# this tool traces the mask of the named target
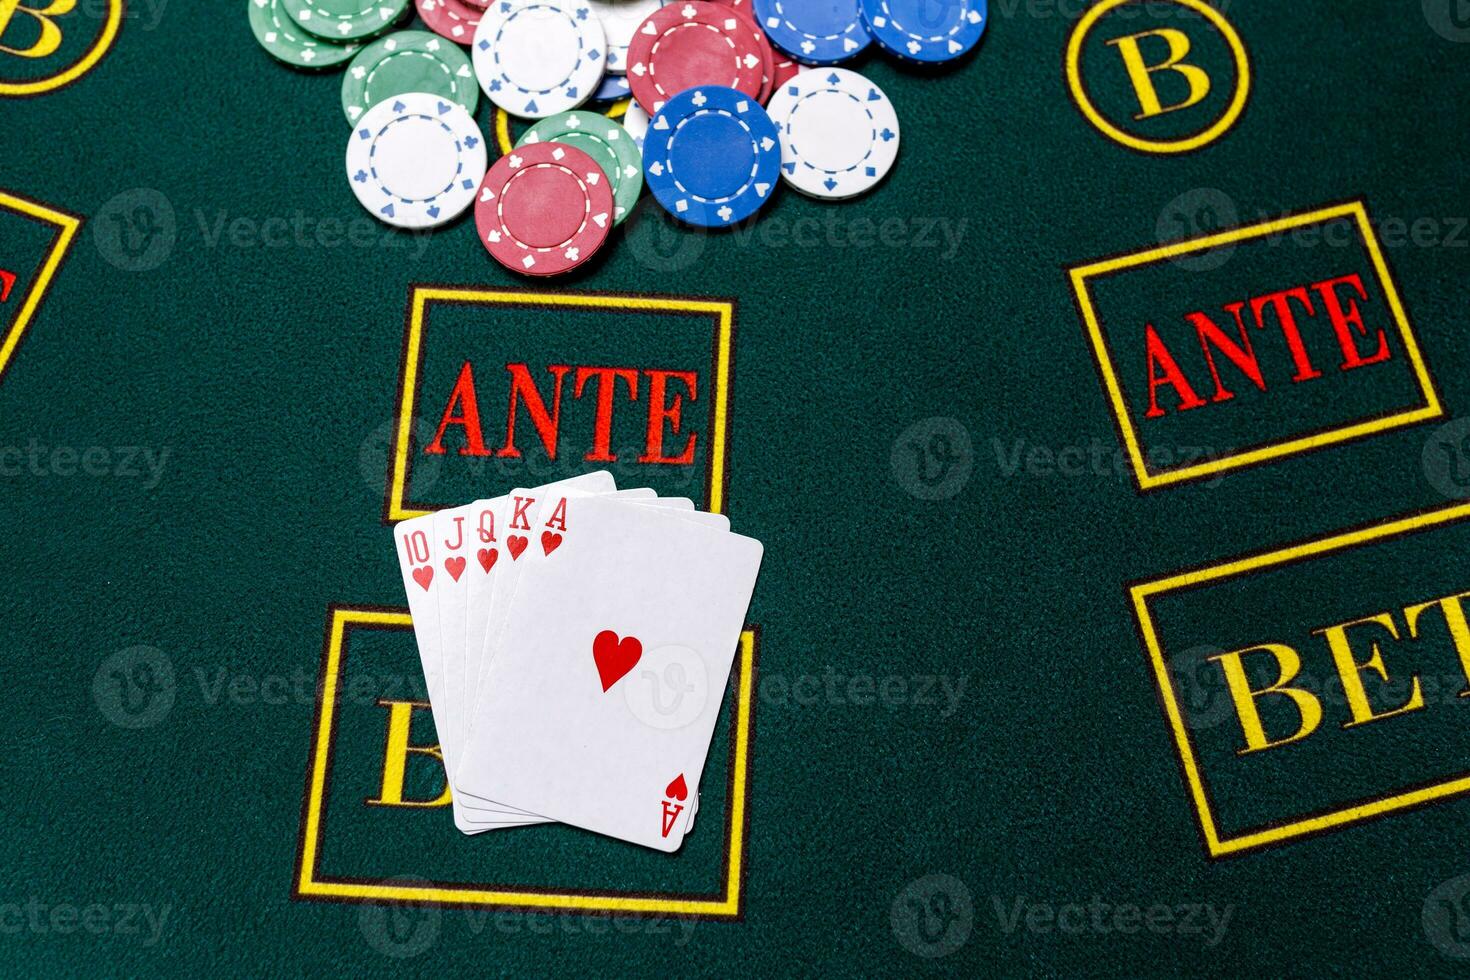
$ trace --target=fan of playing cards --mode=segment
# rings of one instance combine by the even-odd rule
[[[395,527],[397,551],[452,797],[455,825],[467,834],[557,821],[666,852],[677,852],[694,824],[701,778],[761,562],[763,545],[730,532],[728,518],[696,511],[688,498],[661,498],[649,489],[617,490],[611,474],[599,472],[406,521]],[[670,663],[703,680],[709,694],[673,721],[639,709],[639,671]]]

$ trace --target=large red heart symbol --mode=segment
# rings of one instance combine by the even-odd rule
[[[485,572],[489,573],[498,559],[498,549],[480,549],[477,553],[478,560]]]
[[[608,690],[631,671],[641,658],[642,646],[638,639],[631,637],[620,639],[616,633],[609,629],[598,634],[593,643],[593,654],[604,692]]]
[[[541,540],[544,554],[548,555],[558,548],[562,542],[564,536],[548,531],[542,533]]]
[[[513,561],[518,559],[528,545],[528,539],[523,536],[510,536],[507,540],[507,547],[511,554]]]
[[[687,799],[688,793],[687,787],[682,772],[674,781],[670,783],[666,789],[666,795],[668,798],[675,799],[682,801]]]
[[[413,571],[412,576],[417,583],[426,591],[428,591],[434,575],[434,569],[430,566],[424,566]]]
[[[444,565],[446,570],[451,576],[454,581],[459,581],[466,567],[466,560],[462,557],[454,557],[445,559]]]

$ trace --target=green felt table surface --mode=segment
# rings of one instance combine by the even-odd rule
[[[1470,37],[1450,0],[1220,4],[1250,53],[1250,100],[1229,133],[1190,154],[1155,155],[1118,146],[1089,123],[1069,96],[1062,56],[1084,3],[993,2],[981,50],[945,72],[922,72],[869,52],[855,64],[889,93],[903,125],[899,165],[875,194],[837,205],[782,191],[756,222],[716,234],[674,225],[647,196],[601,257],[565,280],[525,281],[490,261],[467,219],[422,236],[373,223],[347,187],[339,72],[298,72],[273,61],[251,37],[244,4],[135,2],[101,62],[64,89],[0,101],[0,189],[84,220],[0,380],[0,655],[7,697],[0,718],[0,961],[8,975],[724,973],[1041,975],[1447,975],[1470,957],[1470,802],[1451,797],[1225,857],[1210,854],[1127,586],[1438,507],[1470,495],[1467,178],[1463,91]],[[590,468],[591,396],[567,400],[566,451],[550,466],[526,415],[517,434],[525,458],[473,466],[457,427],[442,458],[424,452],[463,361],[474,361],[491,446],[504,437],[505,364],[527,362],[545,392],[551,364],[701,370],[684,423],[701,436],[689,465],[639,466],[624,448],[617,479],[718,506],[768,550],[750,616],[754,673],[745,785],[733,779],[736,694],[726,697],[696,831],[674,859],[556,827],[460,838],[445,809],[373,807],[389,699],[414,700],[416,654],[402,626],[352,629],[341,678],[366,678],[338,708],[318,859],[321,877],[508,891],[511,901],[380,906],[298,893],[318,721],[317,687],[334,609],[404,606],[389,530],[390,473],[413,285],[732,300],[723,461],[712,457],[719,318],[446,304],[428,312],[405,505],[440,506]],[[1363,199],[1442,409],[1430,420],[1145,493],[1136,488],[1067,269],[1176,238]],[[1314,736],[1248,760],[1208,656],[1272,639],[1295,643],[1327,689],[1333,664],[1311,630],[1392,609],[1470,588],[1464,529],[1444,527],[1158,599],[1155,618],[1167,649],[1189,651],[1214,718],[1196,725],[1222,836],[1463,777],[1470,709],[1446,633],[1431,655],[1384,645],[1391,674],[1439,681],[1419,712],[1353,729],[1340,690]],[[1233,373],[1242,400],[1150,429],[1163,450],[1213,452],[1409,406],[1424,392],[1396,360],[1273,402]],[[1098,284],[1103,317],[1202,308],[1367,266],[1363,249],[1290,241],[1207,270],[1178,265]],[[736,915],[546,913],[518,906],[516,891],[728,897],[731,835],[739,837]],[[51,237],[36,222],[0,212],[0,266],[33,281]],[[1132,92],[1095,42],[1097,99],[1116,113]],[[419,755],[406,791],[431,798],[443,780]],[[624,413],[614,446],[639,446],[646,418]],[[1147,384],[1141,355],[1126,354],[1123,386]],[[1380,709],[1408,700],[1403,688],[1374,690]],[[97,24],[101,1],[70,15]],[[1198,56],[1223,71],[1225,47]]]

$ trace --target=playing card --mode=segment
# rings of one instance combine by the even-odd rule
[[[484,648],[490,619],[490,603],[499,573],[520,563],[507,550],[505,528],[511,518],[511,501],[517,498],[513,494],[490,500],[479,501],[470,508],[475,529],[475,554],[471,567],[466,602],[468,610],[461,677],[471,706],[479,675],[480,655]],[[630,491],[635,498],[656,506],[693,512],[694,503],[687,498],[657,498],[652,490]],[[590,493],[611,493],[615,487],[590,486],[568,481],[564,484],[551,484],[531,492],[538,496],[564,488]],[[691,519],[706,518],[728,529],[729,521],[721,515],[689,513]],[[517,543],[519,555],[526,555],[525,547]]]
[[[525,568],[548,559],[561,548],[569,536],[576,536],[576,501],[591,495],[576,488],[554,488],[551,492],[532,497],[533,492],[520,489],[512,492],[511,527],[523,532],[522,540],[537,543],[522,546],[519,559],[508,564],[495,580],[485,619],[490,625],[480,657],[479,672],[468,688],[478,697],[478,683],[484,672],[484,666],[494,656],[503,637],[498,629],[518,591],[521,573]],[[619,499],[635,499],[654,507],[688,512],[694,518],[693,502],[687,498],[658,498],[653,490],[619,492]],[[718,515],[701,515],[697,519],[713,517]]]
[[[443,680],[441,637],[437,592],[446,577],[438,572],[434,543],[437,537],[434,514],[399,523],[394,529],[396,549],[431,707],[447,772],[451,771],[451,749],[441,734],[449,730],[449,720]],[[455,826],[466,834],[479,832],[460,801],[456,798],[451,800]]]
[[[467,725],[471,672],[478,677],[478,662],[466,663],[471,650],[476,658],[483,644],[483,602],[487,601],[502,557],[510,564],[525,550],[525,538],[508,533],[506,510],[510,497],[477,502],[464,508],[440,512],[440,525],[459,520],[466,541],[461,558],[465,576],[441,596],[441,624],[444,655],[443,672],[451,688],[450,719],[454,727],[445,737],[457,742],[463,739]],[[572,490],[596,494],[616,491],[615,479],[607,471],[600,471],[518,492],[535,501],[541,494]],[[446,600],[453,605],[447,618],[443,612]],[[480,645],[472,647],[467,645],[473,635]],[[655,491],[637,491],[653,497]]]
[[[517,591],[520,570],[557,553],[566,536],[575,533],[574,501],[595,494],[575,486],[554,485],[532,490],[520,488],[507,495],[501,507],[506,535],[506,562],[496,562],[492,574],[485,577],[488,596],[482,608],[475,599],[471,615],[475,620],[484,620],[485,647],[479,657],[467,656],[466,688],[472,705],[485,658],[490,656],[499,635],[497,626]],[[655,491],[645,488],[611,492],[612,498],[649,507],[680,512],[692,520],[723,521],[728,528],[728,519],[715,515],[696,515],[688,498],[657,498]],[[456,785],[456,791],[464,807],[474,808],[478,814],[499,820],[527,817],[529,822],[548,822],[534,814],[479,797]],[[467,740],[473,729],[473,708],[464,736]]]
[[[517,595],[507,612],[500,647],[484,668],[470,736],[457,771],[457,783],[470,794],[665,852],[675,852],[683,842],[764,549],[759,542],[649,508],[600,497],[576,500],[577,534],[565,534],[554,559],[529,565],[521,572]],[[638,715],[622,688],[646,656],[651,663],[675,659],[701,674],[705,693],[674,726]]]
[[[452,773],[460,742],[453,733],[461,727],[463,685],[455,680],[462,676],[463,642],[467,614],[469,521],[473,507],[449,510],[399,523],[395,529],[398,556],[442,755],[447,773]],[[452,793],[452,807],[457,828],[467,833],[479,832],[507,818],[502,815],[477,811],[469,800]],[[549,485],[553,487],[571,486],[593,491],[616,489],[614,478],[605,470]]]
[[[450,681],[442,685],[447,728],[440,734],[441,742],[454,742],[456,734],[462,730],[462,686],[452,682],[457,665],[461,659],[466,615],[466,603],[469,580],[467,555],[469,540],[468,523],[471,516],[471,507],[461,507],[435,513],[433,521],[436,561],[435,574],[441,577],[436,589],[439,621],[439,646],[441,661],[441,674]]]
[[[489,628],[487,610],[500,580],[532,560],[537,551],[527,531],[536,525],[524,515],[568,496],[589,496],[599,492],[573,480],[535,488],[519,488],[506,497],[488,501],[491,522],[498,520],[503,532],[506,559],[503,564],[497,559],[484,563],[490,566],[480,578],[484,605],[474,604],[469,611],[469,618],[484,624],[476,630],[481,635]],[[454,792],[468,818],[495,824],[498,828],[549,822],[545,818],[473,796],[455,785]],[[479,678],[479,658],[464,647],[446,656],[445,676],[453,677],[461,670],[466,680],[453,704],[470,704],[473,700],[473,689],[468,678]],[[678,501],[661,501],[650,487],[610,492],[614,497],[662,506],[679,506]],[[456,745],[462,744],[470,726],[467,712],[459,712],[453,717],[457,734],[453,736]],[[541,554],[548,554],[556,548],[548,547],[543,543]],[[452,786],[454,771],[449,770]],[[445,650],[451,648],[445,639]]]

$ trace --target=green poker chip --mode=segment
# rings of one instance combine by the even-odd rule
[[[342,84],[342,106],[349,122],[355,124],[368,109],[392,97],[411,92],[429,93],[460,104],[472,117],[478,105],[479,87],[469,58],[458,45],[435,34],[422,31],[399,31],[381,38],[361,49],[347,70]]]
[[[356,43],[339,44],[320,39],[303,31],[282,9],[282,0],[247,0],[249,21],[256,40],[264,50],[281,62],[298,68],[324,69],[340,65],[354,56],[360,48]]]
[[[596,161],[608,178],[614,195],[615,211],[614,224],[621,223],[636,204],[643,187],[643,168],[641,152],[625,128],[619,123],[595,112],[578,110],[558,114],[539,121],[526,132],[517,143],[517,147],[540,142],[556,142],[571,146],[586,153]]]
[[[282,5],[291,19],[309,35],[337,42],[360,41],[379,36],[392,28],[407,12],[410,0],[281,0]]]

